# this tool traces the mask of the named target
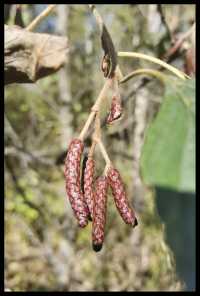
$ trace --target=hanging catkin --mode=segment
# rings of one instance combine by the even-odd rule
[[[115,204],[122,218],[126,224],[130,224],[134,227],[138,224],[137,220],[135,216],[135,213],[133,209],[130,205],[126,194],[125,187],[121,178],[120,174],[116,168],[110,167],[107,173],[110,187],[111,185],[112,193],[114,198]]]
[[[103,244],[106,220],[106,209],[108,182],[108,180],[106,176],[102,176],[98,177],[95,183],[94,205],[93,212],[92,233],[92,239],[93,249],[97,252],[101,250]]]
[[[73,139],[75,140],[72,140],[69,146],[67,156],[65,162],[65,169],[64,171],[66,183],[66,189],[74,214],[78,221],[80,227],[84,227],[87,225],[88,221],[88,210],[86,204],[85,205],[83,194],[81,190],[80,177],[80,162],[84,146],[83,142],[82,141],[78,139]]]

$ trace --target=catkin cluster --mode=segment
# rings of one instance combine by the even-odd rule
[[[81,168],[81,159],[83,152],[84,145],[82,141],[78,139],[73,139],[70,144],[65,162],[65,169],[64,171],[66,183],[66,189],[72,209],[80,227],[84,227],[88,224],[88,220],[92,220],[92,242],[93,248],[96,252],[101,250],[103,244],[105,232],[106,216],[107,193],[109,187],[111,188],[115,204],[118,211],[125,223],[135,227],[137,224],[137,220],[133,208],[130,206],[122,179],[118,170],[111,166],[106,171],[105,175],[99,176],[94,182],[95,168],[95,163],[93,157],[88,157],[85,162],[82,172],[82,177],[83,183],[81,187],[80,166]]]
[[[115,205],[121,217],[125,223],[133,227],[137,225],[137,221],[134,210],[129,203],[123,181],[118,170],[114,167],[109,158],[101,140],[100,121],[98,109],[94,108],[95,116],[95,129],[91,148],[88,155],[83,157],[84,145],[82,132],[78,138],[72,140],[69,146],[65,162],[65,167],[64,172],[66,183],[66,190],[72,209],[80,227],[85,227],[88,223],[88,221],[92,221],[92,242],[93,250],[97,252],[100,251],[103,245],[105,234],[106,217],[107,207],[107,193],[110,186],[112,193]],[[122,112],[122,108],[118,82],[115,76],[113,79],[114,92],[112,98],[109,112],[106,120],[107,124],[113,124],[117,120],[121,118]],[[106,162],[106,166],[103,174],[95,179],[95,162],[93,157],[96,144],[99,144],[103,156]],[[103,60],[102,69],[105,75],[109,61],[105,57]],[[85,127],[89,126],[86,121]],[[99,109],[99,100],[98,102],[98,107]]]

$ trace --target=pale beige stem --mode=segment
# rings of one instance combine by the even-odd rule
[[[127,75],[128,76],[123,77],[123,79],[118,82],[121,84],[126,82],[135,76],[140,75],[151,75],[155,77],[159,80],[164,84],[166,79],[166,76],[162,73],[159,71],[151,69],[140,69],[136,70]]]
[[[93,134],[92,140],[92,144],[89,151],[88,156],[92,158],[97,142],[100,141],[101,137],[101,130],[100,121],[99,112],[96,112],[95,123],[95,128]]]
[[[129,57],[143,59],[147,60],[154,63],[158,64],[163,67],[167,69],[183,80],[187,78],[191,78],[189,76],[179,70],[163,61],[157,58],[146,55],[141,53],[131,52],[118,52],[118,56],[121,57]]]
[[[99,111],[99,107],[103,100],[103,98],[104,100],[106,96],[109,89],[112,85],[112,79],[107,79],[97,99],[95,103],[92,108],[92,111]]]
[[[78,138],[81,140],[83,140],[88,130],[88,129],[94,118],[96,113],[97,112],[99,111],[99,107],[101,103],[106,96],[107,92],[111,85],[112,81],[111,79],[107,79],[97,99],[95,103],[91,109],[91,112],[80,134]]]
[[[100,150],[102,154],[102,155],[104,158],[107,166],[110,166],[111,165],[111,161],[103,144],[101,140],[98,142],[100,149]]]
[[[47,17],[56,6],[57,5],[50,5],[43,11],[42,12],[42,13],[37,16],[26,28],[27,31],[33,31],[31,30],[35,29],[36,25],[37,27],[38,25],[43,19]]]
[[[99,26],[100,30],[101,32],[102,30],[103,24],[103,20],[101,16],[97,10],[95,6],[96,5],[89,5],[89,7],[94,15],[97,22]]]
[[[92,144],[89,151],[88,156],[88,158],[93,158],[94,151],[96,146],[97,142],[93,140],[92,143]]]
[[[98,140],[97,141],[101,139],[101,128],[100,119],[99,112],[100,111],[96,112],[95,123],[95,129],[93,137],[94,137],[94,140]]]
[[[87,132],[89,127],[93,120],[95,115],[95,111],[91,111],[91,113],[90,113],[88,118],[78,138],[83,141],[85,136]]]
[[[119,65],[116,66],[115,75],[116,77],[118,81],[119,81],[123,79],[123,75],[121,70],[119,66]]]
[[[111,166],[111,164],[106,164],[105,168],[104,169],[103,175],[106,176],[107,176],[107,173],[109,169]]]

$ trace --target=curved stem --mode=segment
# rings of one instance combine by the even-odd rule
[[[131,57],[135,58],[144,59],[154,63],[158,64],[163,67],[167,69],[183,80],[187,78],[191,78],[189,76],[179,70],[163,61],[157,58],[146,55],[141,53],[131,52],[118,52],[118,56],[121,57]]]
[[[124,78],[119,81],[120,85],[121,84],[126,82],[132,78],[133,77],[139,75],[151,75],[155,77],[164,84],[165,83],[165,79],[166,79],[165,75],[159,71],[151,69],[139,69],[137,70],[136,70],[130,73],[126,76],[122,77]]]
[[[100,149],[101,152],[103,157],[104,157],[105,161],[107,166],[110,166],[111,165],[111,161],[103,144],[101,140],[99,141],[98,142]]]

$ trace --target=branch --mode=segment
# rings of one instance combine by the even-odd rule
[[[68,39],[65,37],[54,36],[47,34],[33,33],[21,28],[17,26],[9,26],[5,25],[4,29],[5,33],[5,41],[4,52],[5,60],[4,64],[5,80],[5,84],[16,83],[32,83],[36,82],[39,78],[45,77],[54,73],[60,69],[65,64],[66,60],[66,55],[68,51]]]
[[[101,140],[98,142],[100,149],[100,150],[105,160],[106,164],[107,167],[108,165],[108,168],[111,164],[111,161],[106,150],[105,146],[104,146],[102,141]]]
[[[172,33],[169,27],[165,17],[165,13],[164,15],[162,4],[157,4],[157,9],[160,14],[161,20],[163,24],[166,29],[167,34],[171,43],[173,42],[173,38]]]
[[[33,31],[34,28],[35,30],[36,25],[37,27],[39,23],[45,18],[49,15],[56,6],[57,5],[50,5],[43,11],[42,12],[42,13],[35,18],[27,27],[26,30],[29,31]]]
[[[91,109],[91,111],[85,124],[79,136],[79,139],[82,140],[84,139],[89,128],[95,116],[96,112],[98,112],[100,106],[107,95],[107,93],[112,83],[112,81],[111,79],[107,79],[97,99],[95,103]]]
[[[157,58],[140,53],[134,52],[118,52],[118,56],[121,57],[131,57],[135,58],[144,59],[159,65],[167,69],[183,80],[190,77],[176,68]]]
[[[138,69],[128,74],[127,76],[123,77],[123,79],[119,81],[120,84],[124,83],[131,79],[131,78],[136,76],[139,75],[151,75],[157,78],[160,82],[164,84],[165,80],[165,75],[159,71],[151,69]]]
[[[189,30],[182,34],[177,40],[174,45],[170,48],[169,49],[165,55],[164,54],[163,59],[168,60],[177,53],[177,52],[181,47],[185,40],[194,32],[196,28],[196,24],[194,23],[189,29]]]

